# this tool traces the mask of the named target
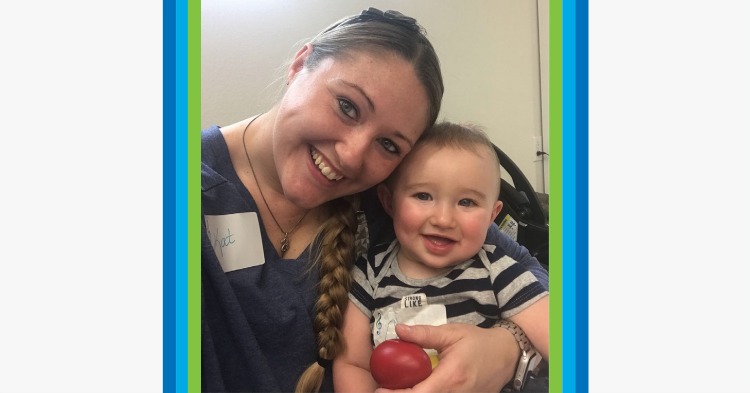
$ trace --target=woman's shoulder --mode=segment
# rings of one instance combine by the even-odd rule
[[[213,126],[201,131],[201,156],[202,186],[205,191],[228,181],[233,182],[236,176],[230,158],[228,146],[219,126]]]
[[[210,161],[211,158],[222,155],[225,151],[228,155],[228,150],[226,142],[221,131],[220,127],[214,125],[201,131],[201,156],[203,162]]]

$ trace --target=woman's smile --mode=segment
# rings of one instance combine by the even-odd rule
[[[341,180],[345,176],[340,175],[338,171],[334,169],[314,147],[310,147],[311,158],[312,158],[315,165],[319,170],[321,174],[331,181],[337,181]]]

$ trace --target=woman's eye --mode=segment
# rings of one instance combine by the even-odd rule
[[[465,207],[469,207],[478,205],[473,200],[469,199],[463,199],[459,201],[459,205]]]
[[[431,199],[430,195],[428,193],[422,192],[418,192],[420,193],[415,194],[415,198],[419,200],[426,201]]]
[[[349,101],[345,99],[339,97],[338,101],[340,109],[346,116],[352,119],[356,119],[358,115],[358,113],[356,107]]]
[[[394,154],[400,154],[400,150],[396,144],[391,140],[386,138],[383,138],[379,140],[381,144],[387,152]]]

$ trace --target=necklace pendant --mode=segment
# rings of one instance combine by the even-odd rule
[[[282,257],[287,250],[288,252],[289,246],[289,242],[288,233],[286,233],[285,232],[284,237],[281,241],[281,255]]]

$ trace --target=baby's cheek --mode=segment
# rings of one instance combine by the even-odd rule
[[[489,225],[486,220],[474,219],[466,223],[464,227],[464,237],[468,239],[474,243],[476,243],[480,246],[484,243]]]
[[[408,230],[415,231],[421,227],[426,219],[424,211],[417,204],[406,202],[397,207],[396,216],[394,220],[397,224]]]

